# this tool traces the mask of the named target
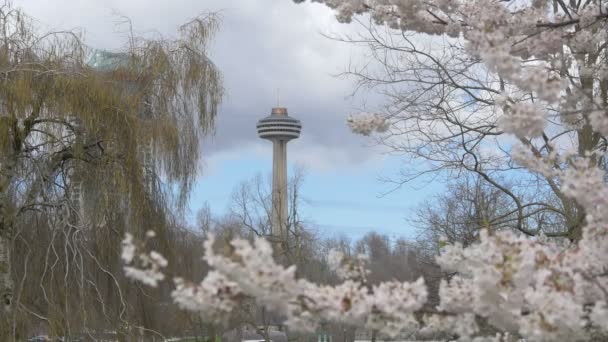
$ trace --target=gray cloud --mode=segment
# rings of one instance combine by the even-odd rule
[[[304,126],[301,139],[290,144],[290,160],[305,164],[311,168],[330,168],[335,164],[356,164],[373,158],[377,151],[363,147],[368,141],[349,132],[344,123],[347,114],[356,112],[361,99],[345,98],[354,89],[351,81],[331,76],[344,70],[349,60],[361,55],[357,48],[332,41],[322,36],[321,32],[352,33],[355,28],[337,23],[329,9],[317,4],[296,5],[290,0],[207,0],[178,0],[158,2],[143,0],[91,0],[87,1],[53,0],[28,0],[15,2],[40,20],[41,24],[50,28],[85,28],[89,44],[110,49],[119,48],[125,40],[115,22],[119,19],[111,14],[115,11],[130,17],[138,34],[155,31],[165,35],[174,35],[177,26],[197,14],[209,11],[221,11],[224,20],[212,47],[212,58],[223,72],[227,93],[218,119],[216,135],[204,143],[207,156],[235,149],[250,148],[254,145],[269,150],[271,144],[263,144],[255,135],[255,121],[269,113],[271,107],[276,106],[278,89],[281,104],[289,108],[290,114],[302,120]]]
[[[290,143],[290,159],[313,168],[327,169],[336,164],[343,166],[364,161],[373,156],[373,151],[362,148],[366,141],[348,131],[344,121],[347,114],[357,111],[358,99],[345,98],[352,90],[352,82],[331,76],[342,71],[348,60],[353,57],[353,47],[331,41],[322,36],[320,32],[353,30],[347,26],[336,24],[332,13],[324,7],[313,5],[295,5],[288,1],[265,1],[273,6],[269,9],[262,6],[242,8],[229,8],[224,11],[224,29],[217,37],[214,57],[226,77],[227,95],[222,115],[218,121],[218,132],[210,148],[214,151],[235,148],[252,144],[258,139],[255,134],[255,121],[269,113],[269,109],[276,104],[278,90],[281,104],[289,108],[290,114],[302,120],[304,126],[301,139]]]

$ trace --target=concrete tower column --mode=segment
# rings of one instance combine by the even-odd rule
[[[287,141],[277,139],[273,141],[273,179],[272,202],[273,206],[272,215],[272,223],[273,235],[279,236],[282,240],[286,235],[288,214],[287,193]]]

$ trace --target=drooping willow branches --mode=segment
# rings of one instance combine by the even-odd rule
[[[119,270],[117,244],[127,227],[135,234],[141,234],[137,227],[154,227],[165,235],[163,250],[176,241],[165,228],[175,223],[174,214],[184,207],[197,172],[202,137],[212,132],[223,90],[221,73],[208,57],[208,43],[219,25],[219,18],[212,14],[199,16],[181,26],[176,39],[136,37],[132,34],[124,50],[114,52],[98,51],[86,45],[81,34],[71,31],[40,32],[24,12],[7,2],[0,6],[0,299],[0,340],[23,338],[22,331],[32,331],[33,327],[61,336],[75,335],[93,329],[108,329],[130,331],[132,325],[144,325],[148,317],[135,315],[133,308],[146,294],[139,290],[127,288],[123,277],[115,272]]]

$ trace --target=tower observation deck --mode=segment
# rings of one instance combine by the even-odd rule
[[[288,216],[287,193],[287,142],[300,136],[302,126],[300,121],[292,117],[288,116],[287,109],[282,107],[272,108],[271,115],[259,120],[257,124],[258,137],[272,141],[273,145],[273,173],[272,196],[272,235],[280,241],[284,242],[287,236],[287,222]]]

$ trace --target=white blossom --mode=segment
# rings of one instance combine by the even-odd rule
[[[122,252],[121,257],[124,263],[129,264],[133,259],[135,254],[136,248],[133,242],[133,237],[130,233],[126,233],[125,236],[124,240],[122,242]]]
[[[382,133],[387,131],[389,127],[389,123],[384,117],[379,114],[365,113],[357,115],[352,115],[347,118],[347,124],[354,133],[363,135],[368,136],[375,132]]]
[[[327,259],[328,265],[332,271],[336,273],[338,277],[345,280],[348,279],[352,279],[365,281],[369,272],[365,267],[366,263],[370,257],[361,253],[354,258],[347,258],[342,252],[335,250],[330,250]]]
[[[598,327],[604,330],[604,332],[608,332],[608,318],[608,306],[605,301],[599,301],[595,303],[590,316],[591,321]]]
[[[165,279],[165,275],[160,270],[168,265],[167,260],[159,253],[155,251],[152,251],[148,253],[138,251],[138,247],[135,242],[134,238],[130,233],[126,233],[123,241],[122,242],[122,252],[121,257],[125,265],[123,269],[127,277],[153,287],[157,287],[158,283]],[[156,235],[147,233],[146,236],[149,238]]]
[[[519,137],[538,137],[543,133],[546,123],[546,112],[533,103],[521,102],[520,103],[510,104],[505,104],[504,114],[499,121],[499,126],[506,132],[511,133]]]
[[[229,280],[223,275],[216,271],[210,271],[201,283],[197,284],[189,283],[181,278],[174,278],[175,288],[171,295],[174,301],[180,308],[200,314],[204,320],[219,323],[224,323],[230,316],[233,310],[237,307],[241,295],[241,291],[236,283]]]
[[[125,266],[123,269],[127,277],[137,281],[139,281],[146,285],[153,287],[156,287],[160,281],[164,280],[164,274],[161,273],[156,269],[151,268],[147,269],[141,269],[129,266]]]
[[[592,110],[589,114],[589,120],[592,126],[600,133],[605,136],[608,136],[608,111],[604,110]]]

